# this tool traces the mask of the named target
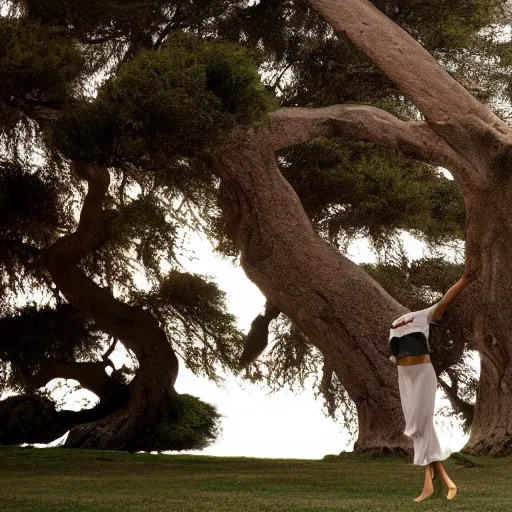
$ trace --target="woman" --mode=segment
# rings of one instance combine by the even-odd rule
[[[437,378],[430,360],[430,349],[428,341],[429,331],[429,324],[439,319],[444,312],[460,293],[474,278],[466,272],[463,277],[453,286],[448,291],[438,303],[425,310],[407,313],[393,322],[390,332],[390,349],[397,362],[400,396],[406,423],[404,434],[412,438],[414,445],[414,464],[426,466],[423,492],[413,501],[420,502],[429,497],[434,491],[432,480],[437,473],[448,488],[447,499],[453,499],[457,492],[457,488],[446,472],[440,461],[449,457],[449,452],[441,448],[433,423],[435,397],[437,386]]]

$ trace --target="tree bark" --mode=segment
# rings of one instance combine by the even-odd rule
[[[406,96],[422,113],[431,129],[443,138],[461,157],[465,158],[471,173],[471,181],[484,181],[492,159],[500,150],[502,146],[511,144],[511,130],[509,126],[475,98],[445,70],[438,63],[420,44],[367,0],[311,0],[311,5],[336,31],[344,34],[364,52],[398,87]],[[459,173],[457,177],[461,183],[468,177]],[[482,154],[481,147],[486,146],[486,151]]]
[[[268,331],[270,323],[278,317],[281,311],[268,301],[267,302],[264,315],[259,315],[252,321],[250,330],[244,341],[244,347],[239,363],[242,367],[256,360],[268,345]]]
[[[280,173],[274,153],[272,135],[269,131],[263,130],[256,134],[240,134],[238,138],[218,152],[213,159],[214,168],[222,179],[221,202],[228,231],[241,253],[241,264],[249,278],[257,285],[270,302],[289,317],[323,353],[357,407],[359,432],[356,448],[362,451],[410,451],[410,440],[403,436],[403,418],[398,390],[396,368],[389,359],[387,339],[391,322],[407,310],[399,304],[363,271],[315,233],[294,191]]]
[[[88,181],[88,191],[82,210],[78,227],[75,232],[60,239],[46,251],[45,262],[55,284],[70,303],[94,319],[100,328],[120,341],[135,354],[139,363],[137,374],[130,385],[129,399],[127,405],[106,418],[94,423],[78,426],[71,430],[66,443],[69,446],[104,449],[137,450],[152,449],[151,443],[158,435],[158,429],[172,416],[174,387],[178,371],[178,360],[171,347],[162,328],[151,314],[141,308],[127,305],[114,298],[110,291],[101,288],[88,277],[79,266],[79,262],[91,249],[101,233],[104,223],[103,201],[109,185],[109,174],[106,167],[75,163],[75,170],[80,177]]]
[[[509,311],[512,304],[512,247],[510,243],[512,231],[512,191],[508,179],[494,182],[492,198],[479,203],[479,211],[475,212],[472,229],[468,236],[479,237],[477,246],[482,250],[482,294],[481,307],[474,319],[475,345],[479,352],[481,368],[479,385],[470,438],[465,450],[471,453],[508,455],[512,453],[512,343],[510,336],[512,321]]]
[[[272,148],[278,150],[306,142],[318,137],[337,138],[348,140],[368,141],[401,151],[405,155],[432,165],[453,169],[460,174],[465,174],[467,162],[450,147],[443,138],[433,131],[425,121],[404,121],[381,109],[365,105],[353,105],[347,104],[318,108],[282,108],[270,114],[269,121],[272,137]]]

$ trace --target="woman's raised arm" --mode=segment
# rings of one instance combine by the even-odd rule
[[[453,302],[462,291],[474,280],[478,277],[479,272],[470,265],[468,260],[466,260],[466,270],[463,276],[449,289],[438,303],[431,316],[431,320],[434,322],[440,318],[444,312]]]

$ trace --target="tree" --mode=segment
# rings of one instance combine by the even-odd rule
[[[432,136],[440,145],[438,155],[444,154],[450,161],[449,169],[460,187],[467,208],[467,251],[472,268],[481,272],[480,282],[483,294],[478,305],[483,306],[470,321],[482,362],[478,396],[468,449],[473,452],[507,453],[510,449],[510,437],[508,433],[509,381],[507,318],[499,312],[510,302],[507,263],[509,249],[503,235],[507,228],[507,175],[511,136],[511,128],[488,108],[479,102],[442,69],[422,47],[367,2],[350,1],[335,5],[319,1],[312,4],[337,30],[343,30],[401,89],[423,114],[425,120],[422,124],[428,134],[416,138],[415,142],[421,146]],[[385,38],[388,42],[384,49],[376,47]]]
[[[389,321],[400,312],[366,276],[346,262],[341,263],[329,248],[321,249],[295,199],[280,175],[272,152],[319,137],[356,138],[382,144],[402,151],[420,161],[445,167],[452,171],[464,194],[468,185],[468,164],[458,155],[462,148],[444,140],[444,129],[457,131],[444,117],[435,130],[430,127],[428,106],[442,111],[441,97],[453,100],[457,95],[446,95],[448,88],[457,89],[459,103],[450,112],[467,112],[469,104],[502,132],[506,133],[506,125],[454,81],[428,54],[397,28],[368,3],[362,1],[357,10],[353,1],[344,5],[317,2],[312,4],[335,29],[347,33],[388,75],[403,91],[425,116],[427,121],[404,121],[381,110],[359,106],[339,106],[320,109],[283,109],[271,115],[270,128],[247,142],[240,134],[231,147],[218,152],[217,170],[223,177],[226,189],[225,208],[229,216],[229,204],[237,204],[237,209],[231,211],[231,230],[242,252],[242,263],[248,274],[279,309],[285,311],[319,348],[336,372],[358,408],[360,432],[358,442],[360,448],[371,448],[373,442],[386,446],[374,433],[378,425],[381,433],[391,418],[400,414],[393,406],[391,376],[373,368],[385,366],[384,349],[377,347],[379,356],[367,348],[378,339],[384,341]],[[480,301],[466,294],[466,328],[470,331]],[[390,424],[385,436],[399,447],[398,434]],[[482,149],[471,140],[464,143],[473,158]],[[386,53],[388,37],[397,33],[396,49]],[[484,444],[480,447],[472,441],[472,449],[507,450],[501,443],[493,448]],[[416,77],[419,58],[426,61],[421,83]],[[246,236],[253,231],[257,219],[259,237]],[[480,262],[477,249],[472,259],[477,268]],[[370,326],[382,325],[382,332],[372,331]],[[366,21],[368,16],[378,19],[373,26]],[[248,181],[242,185],[242,166]],[[357,300],[362,294],[365,298],[364,306]],[[335,288],[332,283],[333,276],[339,277]],[[481,231],[474,240],[479,241],[484,236]],[[489,215],[478,215],[479,219],[489,219]],[[390,315],[378,318],[376,312]],[[261,185],[261,190],[255,190],[255,183]],[[296,255],[289,247],[297,247]],[[304,301],[298,305],[297,297]]]
[[[103,246],[98,236],[110,222],[104,205],[123,205],[127,181],[159,196],[199,197],[200,213],[223,253],[239,254],[242,267],[268,298],[267,310],[251,331],[244,352],[244,361],[251,361],[265,346],[268,325],[281,311],[292,321],[294,338],[316,346],[314,367],[321,361],[326,372],[319,385],[329,390],[332,374],[356,406],[359,427],[358,450],[407,449],[410,442],[402,435],[401,414],[395,371],[389,360],[386,339],[390,321],[414,304],[395,300],[371,275],[338,252],[356,234],[369,235],[377,248],[386,251],[399,229],[410,229],[435,245],[463,237],[463,210],[452,185],[434,167],[448,168],[459,183],[467,208],[478,188],[472,181],[482,164],[476,140],[495,141],[466,123],[481,118],[506,133],[505,124],[455,82],[427,53],[368,2],[314,3],[269,0],[254,4],[207,0],[191,7],[185,2],[91,2],[84,6],[63,0],[46,2],[12,1],[13,15],[4,20],[6,47],[20,49],[5,54],[2,67],[11,78],[2,96],[3,125],[12,161],[19,161],[21,141],[42,146],[61,188],[69,163],[89,186],[78,228],[46,249],[46,265],[58,289],[72,305],[96,321],[101,330],[118,337],[147,363],[146,379],[130,387],[156,395],[155,405],[166,395],[166,375],[173,374],[170,351],[149,310],[156,313],[146,295],[125,293],[126,303],[115,301],[82,272],[77,262]],[[439,59],[484,100],[491,99],[508,75],[495,66],[501,75],[482,88],[476,66],[507,50],[480,31],[501,19],[503,1],[437,2],[374,2],[417,36]],[[461,313],[446,340],[458,339],[453,354],[437,364],[438,369],[453,368],[466,345],[457,334],[471,329],[481,302],[467,292],[461,301]],[[101,422],[77,429],[79,444],[97,443]],[[146,330],[135,341],[127,324],[137,304]],[[468,208],[470,250],[478,256],[481,237],[471,221],[477,210]],[[345,37],[335,37],[331,28],[348,34],[384,72],[380,73]],[[85,85],[102,72],[104,79],[95,96],[88,95]],[[100,252],[94,268],[103,277],[105,262],[118,261]],[[39,47],[19,42],[37,39],[47,41],[47,51],[41,56]],[[102,421],[115,434],[119,419],[115,413]],[[250,56],[267,75],[265,92]],[[494,157],[504,165],[508,154],[497,144]],[[301,164],[318,156],[327,164],[314,167]],[[128,246],[136,245],[138,232],[127,233]],[[396,202],[392,191],[407,192],[405,200]],[[118,193],[105,193],[110,176]],[[319,138],[336,140],[336,144],[318,140],[305,147],[296,147]],[[447,19],[431,16],[440,9],[450,14]],[[277,91],[281,106],[269,96],[267,91]],[[476,117],[463,117],[467,103]],[[306,349],[292,362],[308,360]],[[222,216],[213,204],[218,192]],[[276,29],[269,32],[261,21],[271,22]],[[369,150],[356,141],[373,142]],[[387,35],[398,44],[388,48]],[[469,153],[479,164],[467,164]],[[422,162],[413,164],[398,153]],[[315,176],[323,189],[317,195]],[[431,286],[423,280],[417,291]],[[359,104],[331,105],[347,101]]]
[[[502,233],[506,226],[506,174],[510,132],[509,126],[461,86],[412,38],[368,2],[355,0],[347,3],[315,1],[311,5],[339,32],[343,32],[365,52],[421,112],[425,120],[403,121],[381,110],[362,106],[338,106],[319,109],[283,109],[271,115],[270,128],[247,141],[240,135],[218,153],[216,164],[226,183],[226,211],[234,197],[250,198],[250,204],[233,212],[233,232],[242,251],[242,263],[248,274],[277,306],[288,314],[333,363],[342,383],[357,405],[360,430],[359,443],[370,447],[372,424],[387,422],[383,412],[399,415],[393,408],[392,374],[374,369],[386,365],[383,344],[375,347],[375,340],[384,340],[389,321],[401,312],[400,307],[361,271],[318,242],[296,200],[278,171],[276,161],[270,153],[318,137],[347,137],[379,143],[402,151],[415,159],[450,169],[459,186],[467,208],[467,248],[472,268],[481,272],[481,296],[466,301],[466,326],[474,333],[476,346],[482,355],[482,372],[468,450],[476,452],[500,453],[509,451],[508,420],[507,320],[500,315],[491,321],[490,302],[496,311],[509,301],[506,265],[508,250]],[[258,221],[258,237],[247,237],[247,226],[254,224],[255,211]],[[248,181],[242,184],[242,166]],[[364,306],[356,299],[365,296]],[[272,203],[272,213],[264,210]],[[280,215],[275,212],[279,199]],[[255,182],[262,188],[255,191]]]
[[[182,272],[175,257],[179,250],[178,231],[181,225],[194,226],[191,208],[201,209],[209,201],[198,185],[192,189],[191,182],[201,176],[202,167],[197,164],[179,184],[186,166],[174,161],[160,168],[160,174],[144,177],[133,163],[118,164],[116,178],[109,188],[111,177],[106,165],[73,161],[70,168],[56,148],[57,125],[67,108],[71,113],[64,122],[72,124],[80,107],[71,96],[80,76],[93,71],[95,63],[86,62],[61,26],[52,19],[32,17],[32,4],[24,6],[24,16],[2,19],[2,65],[9,73],[2,99],[5,152],[9,160],[2,163],[1,186],[1,243],[3,268],[2,337],[0,341],[2,365],[2,386],[28,394],[4,400],[0,409],[3,418],[2,443],[47,441],[73,427],[66,444],[73,446],[136,450],[202,448],[217,437],[219,415],[214,408],[195,398],[176,394],[174,385],[178,371],[178,353],[191,370],[217,380],[219,368],[235,370],[241,339],[232,315],[225,313],[224,295],[209,278]],[[72,378],[97,395],[100,401],[93,409],[76,413],[55,410],[53,402],[30,394],[56,377]],[[131,352],[138,363],[132,380],[128,369],[115,370],[109,358],[118,340]],[[39,289],[47,305],[40,307],[30,304],[20,306],[25,294]],[[133,282],[142,271],[152,288],[147,291],[138,290]],[[208,108],[215,114],[218,101],[210,94]],[[32,163],[35,152],[42,147],[43,162]],[[39,41],[22,39],[28,33],[38,37]],[[34,418],[40,415],[46,419],[34,425]],[[79,222],[75,217],[77,205],[81,210]],[[88,184],[86,194],[82,188],[81,179]],[[172,268],[163,273],[162,262]],[[19,143],[22,137],[28,142],[23,148]],[[40,48],[41,39],[48,45]]]
[[[172,269],[164,275],[156,273],[153,279],[155,285],[149,292],[131,292],[130,305],[125,304],[100,287],[88,276],[129,288],[129,282],[133,277],[125,266],[138,260],[149,274],[159,264],[158,247],[168,234],[169,226],[155,209],[150,209],[152,225],[144,220],[144,201],[140,198],[117,210],[108,210],[110,237],[88,238],[83,229],[83,215],[75,234],[72,226],[66,226],[58,210],[59,202],[69,192],[63,182],[60,190],[41,179],[41,174],[6,167],[2,176],[2,248],[4,287],[7,293],[4,297],[0,351],[3,367],[2,389],[9,388],[28,393],[24,402],[17,398],[3,400],[1,408],[3,416],[2,442],[29,442],[46,442],[59,436],[76,424],[88,424],[119,413],[128,414],[136,423],[131,430],[112,432],[112,437],[107,436],[105,430],[95,446],[131,449],[170,449],[199,448],[216,437],[218,416],[214,408],[192,397],[179,396],[172,390],[178,369],[175,349],[193,370],[217,379],[216,366],[235,367],[237,350],[241,338],[233,323],[233,317],[225,312],[223,294],[207,279]],[[171,372],[161,402],[157,405],[159,416],[146,419],[153,404],[146,397],[142,404],[146,417],[132,414],[130,403],[136,402],[135,390],[143,385],[143,367],[140,363],[148,358],[139,352],[135,378],[128,384],[131,371],[115,370],[109,356],[118,341],[137,340],[144,336],[144,320],[153,331],[150,335],[158,341],[163,353],[151,355],[157,366]],[[101,402],[92,409],[75,413],[68,411],[56,412],[52,401],[35,398],[30,394],[56,377],[77,379],[81,386],[95,393]],[[96,259],[79,268],[62,257],[63,246],[71,241],[70,253],[76,255],[81,243],[86,245],[88,241],[94,246]],[[16,293],[38,288],[50,293],[45,308],[34,305],[18,306]],[[122,245],[135,234],[139,235],[145,251],[151,250],[151,257],[129,257],[133,244]],[[80,430],[79,426],[72,431],[68,444],[91,445],[91,439],[75,438]],[[34,422],[33,406],[41,407],[43,403],[47,420]],[[67,305],[60,294],[80,283],[79,289]],[[104,331],[112,336],[109,349],[98,358],[106,342]],[[59,258],[58,264],[47,263],[48,273],[43,263],[46,250],[47,258]],[[72,233],[59,239],[58,228]],[[156,369],[152,368],[148,378],[156,379]],[[80,304],[88,290],[90,294],[85,305]],[[65,280],[61,288],[54,288],[59,279]],[[94,304],[94,292],[99,294],[99,300]],[[113,371],[109,377],[105,370],[110,366]],[[66,283],[66,272],[74,273]],[[159,323],[148,311],[159,315]],[[174,341],[174,351],[170,345],[168,339]],[[184,417],[190,423],[183,426]],[[183,430],[176,439],[179,427]],[[93,221],[88,226],[98,227]],[[189,421],[196,418],[198,424]],[[108,225],[100,222],[103,229]]]

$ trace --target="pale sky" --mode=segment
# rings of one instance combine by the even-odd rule
[[[270,395],[267,389],[229,376],[221,388],[204,378],[195,377],[182,363],[176,386],[178,392],[190,394],[216,406],[222,416],[222,436],[216,443],[201,452],[184,452],[223,456],[250,456],[272,458],[303,458],[318,459],[327,454],[336,454],[344,450],[351,451],[354,447],[348,443],[349,437],[342,426],[323,414],[321,401],[316,399],[311,387],[300,393],[295,394],[285,390]],[[216,256],[211,245],[196,235],[189,235],[191,248],[196,252],[197,260],[183,263],[188,271],[214,276],[219,287],[227,293],[228,308],[238,319],[239,327],[246,332],[255,316],[263,311],[264,299],[258,288],[247,279],[242,269]],[[466,441],[458,427],[443,424],[439,426],[441,439],[454,450],[459,450]],[[351,245],[348,255],[356,262],[366,262],[376,260],[364,240]],[[406,234],[405,243],[411,258],[416,259],[423,255],[422,245]],[[70,409],[72,402],[92,395],[83,389],[74,393],[67,398]],[[125,357],[122,349],[118,349],[112,356],[117,368],[122,365]],[[439,389],[435,402],[437,407],[447,404],[442,397],[442,393]]]

